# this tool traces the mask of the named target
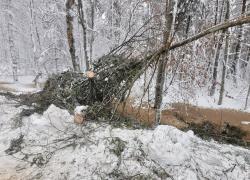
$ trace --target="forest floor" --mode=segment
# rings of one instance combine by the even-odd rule
[[[109,124],[97,122],[87,122],[82,126],[74,124],[73,117],[67,110],[63,110],[52,105],[42,114],[34,114],[28,117],[19,118],[21,110],[30,108],[25,106],[17,106],[17,102],[5,98],[0,95],[0,179],[4,180],[63,179],[137,179],[183,179],[187,180],[204,179],[250,179],[250,150],[241,147],[219,143],[213,140],[203,140],[195,135],[193,131],[189,131],[183,132],[174,127],[182,129],[189,120],[190,122],[197,121],[202,122],[210,119],[219,125],[223,124],[223,121],[231,119],[233,124],[247,128],[244,130],[249,130],[249,113],[240,111],[204,108],[180,104],[172,104],[173,107],[163,110],[162,119],[163,124],[154,129],[134,129],[125,127],[114,127]],[[5,81],[0,84],[0,90],[4,91],[8,90],[14,93],[32,93],[40,90],[41,88],[31,87],[33,78],[29,78],[17,83]],[[154,112],[142,106],[140,114],[153,122]],[[127,110],[135,116],[138,111],[138,105],[134,104],[127,104]],[[235,117],[238,121],[233,121]]]
[[[35,76],[20,76],[18,82],[13,82],[12,76],[0,76],[0,91],[6,91],[18,93],[33,93],[38,91],[42,89],[43,85],[46,80],[47,79],[39,79],[39,81],[36,86],[35,83],[33,81],[35,78]]]
[[[94,179],[181,179],[185,180],[212,179],[225,179],[234,180],[239,179],[246,180],[250,178],[250,150],[235,146],[218,143],[214,141],[205,141],[194,135],[193,131],[183,132],[172,126],[161,125],[154,129],[132,129],[124,127],[114,127],[106,123],[94,122],[86,122],[82,127],[73,123],[73,117],[67,110],[63,110],[52,105],[42,114],[34,114],[28,117],[18,118],[21,111],[28,108],[24,106],[18,107],[16,102],[0,96],[0,180],[26,180],[41,179],[56,180],[67,179],[71,180]]]
[[[238,110],[230,109],[224,109],[206,108],[195,106],[189,104],[177,103],[173,103],[170,108],[162,110],[161,121],[161,125],[169,125],[174,126],[180,129],[186,129],[190,123],[201,124],[209,122],[215,126],[218,130],[222,130],[228,122],[229,125],[237,127],[246,132],[246,136],[244,138],[245,142],[250,142],[250,113]],[[140,107],[140,109],[129,100],[126,104],[125,108],[121,104],[118,108],[119,113],[121,113],[126,116],[135,118],[144,123],[148,125],[153,125],[155,116],[155,111],[153,108],[149,108],[144,106]]]
[[[162,111],[161,125],[171,125],[181,129],[187,128],[187,123],[194,123],[201,124],[205,122],[211,122],[215,126],[221,129],[224,127],[225,123],[229,123],[231,126],[235,126],[241,129],[246,132],[246,136],[243,138],[248,142],[250,142],[250,107],[246,110],[242,110],[242,104],[244,104],[244,100],[242,93],[245,89],[239,89],[235,92],[235,88],[231,88],[231,92],[227,92],[227,97],[226,95],[224,99],[225,103],[221,106],[218,106],[213,98],[204,94],[199,94],[196,98],[196,100],[192,99],[192,100],[186,103],[175,102],[179,100],[174,98],[178,96],[174,93],[181,93],[177,91],[174,86],[169,90],[169,94],[167,95],[168,99],[165,98],[165,104],[169,104]],[[20,76],[18,83],[13,82],[11,76],[0,76],[0,91],[5,91],[16,93],[33,93],[41,90],[45,82],[46,78],[41,78],[37,86],[35,84],[33,81],[35,77],[33,76]],[[122,104],[118,109],[119,112],[126,115],[126,116],[135,118],[140,120],[147,124],[152,125],[154,121],[155,113],[154,109],[144,104],[140,108],[137,101],[141,98],[134,98],[132,102],[130,98],[126,103],[125,110]]]

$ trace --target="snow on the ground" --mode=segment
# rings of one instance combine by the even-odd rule
[[[218,105],[220,85],[216,85],[216,91],[214,96],[209,95],[210,87],[204,86],[206,87],[200,87],[196,85],[186,87],[182,87],[182,82],[174,81],[172,85],[167,81],[165,83],[165,90],[163,94],[163,109],[168,108],[170,104],[175,103],[183,103],[201,107],[205,108],[220,109],[230,109],[242,111],[250,113],[250,100],[245,111],[245,103],[247,95],[247,91],[249,86],[246,82],[238,82],[237,86],[232,82],[227,82],[225,89],[225,95],[223,99],[223,105]],[[141,102],[141,98],[143,94],[143,90],[145,89],[145,80],[143,76],[138,80],[137,80],[131,92],[131,96],[135,97],[135,105],[139,105]],[[153,81],[149,87],[149,92],[145,93],[143,100],[146,102],[154,103],[155,89],[155,80],[151,80]],[[149,81],[149,79],[146,80]]]
[[[163,101],[165,105],[173,103],[187,103],[204,108],[221,109],[230,109],[242,111],[246,112],[250,112],[250,102],[246,110],[244,109],[245,107],[245,100],[247,95],[247,91],[246,87],[238,88],[231,88],[231,90],[224,93],[226,94],[223,99],[223,103],[222,105],[218,105],[219,95],[219,91],[216,91],[216,94],[213,96],[209,96],[208,90],[206,89],[198,90],[191,92],[193,93],[187,94],[190,92],[181,92],[178,87],[172,87],[169,89],[169,93],[164,96],[164,100]]]
[[[93,179],[143,179],[176,179],[180,180],[211,179],[223,179],[248,180],[250,177],[250,150],[230,145],[224,145],[213,142],[204,141],[194,135],[192,131],[184,132],[170,126],[160,126],[153,130],[135,130],[123,128],[113,128],[109,125],[105,124],[90,122],[83,127],[73,124],[73,117],[65,110],[60,109],[52,105],[41,115],[35,114],[20,121],[17,117],[23,107],[15,108],[15,102],[8,100],[4,97],[0,97],[0,179],[40,179],[53,180],[70,179],[74,180]],[[16,139],[21,135],[25,136],[21,147],[21,151],[12,155],[7,155],[4,151],[10,147],[11,140]]]
[[[35,84],[33,80],[35,79],[35,76],[18,76],[18,82],[14,82],[12,76],[7,76],[1,75],[0,78],[0,91],[8,91],[18,93],[31,93],[39,91],[42,87],[45,81],[46,81],[46,77],[42,77],[38,79],[37,87]]]

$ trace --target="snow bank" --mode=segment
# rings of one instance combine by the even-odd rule
[[[242,148],[229,145],[222,145],[215,142],[210,142],[204,141],[194,135],[192,131],[187,132],[183,132],[171,126],[159,126],[154,130],[132,130],[124,128],[112,128],[109,124],[89,123],[85,126],[78,126],[73,123],[73,117],[66,111],[51,105],[46,112],[41,115],[35,114],[29,117],[23,118],[23,123],[21,127],[17,128],[10,127],[12,122],[23,107],[15,108],[13,102],[8,101],[0,96],[0,179],[14,177],[17,179],[33,179],[37,178],[44,179],[70,179],[74,180],[81,179],[137,179],[141,178],[148,179],[181,179],[185,180],[206,179],[249,179],[250,175],[250,151]],[[4,152],[10,145],[11,140],[19,137],[20,133],[24,135],[24,141],[22,145],[22,151],[9,156]]]

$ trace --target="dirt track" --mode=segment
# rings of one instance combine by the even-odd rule
[[[247,136],[244,139],[250,143],[250,124],[244,124],[241,122],[250,122],[250,113],[228,109],[213,109],[197,107],[190,105],[186,104],[182,104],[172,104],[173,109],[169,110],[163,110],[161,118],[161,124],[168,125],[172,125],[176,127],[181,129],[187,127],[187,123],[195,123],[200,124],[207,121],[211,122],[213,124],[220,129],[224,127],[224,123],[228,123],[232,126],[238,127],[247,132]],[[124,116],[134,117],[147,124],[152,125],[154,121],[155,115],[155,110],[152,108],[145,108],[145,106],[138,110],[138,107],[134,107],[129,103],[127,103],[124,112],[122,106],[118,107],[118,112],[123,112]]]

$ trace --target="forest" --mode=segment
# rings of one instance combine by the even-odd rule
[[[0,7],[0,179],[105,179],[191,179],[250,179],[250,7],[250,0],[0,0]]]

